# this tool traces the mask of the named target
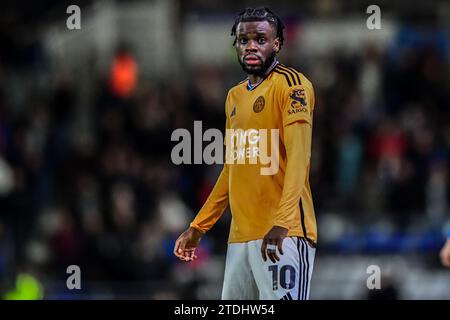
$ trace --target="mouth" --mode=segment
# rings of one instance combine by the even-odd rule
[[[255,66],[263,64],[262,63],[261,59],[258,56],[254,55],[248,55],[244,58],[244,62],[248,65],[251,66]]]

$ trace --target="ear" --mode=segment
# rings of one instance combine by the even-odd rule
[[[280,41],[278,37],[274,40],[273,50],[277,53],[280,51]]]

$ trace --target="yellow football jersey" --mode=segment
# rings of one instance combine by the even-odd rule
[[[190,226],[205,232],[212,227],[229,203],[232,215],[232,220],[229,237],[229,243],[244,242],[263,238],[272,227],[276,224],[289,228],[288,236],[296,236],[305,237],[315,244],[317,240],[317,229],[312,196],[309,181],[309,160],[305,168],[299,166],[298,170],[306,170],[306,177],[300,195],[300,201],[285,222],[276,223],[276,214],[280,209],[284,183],[289,177],[285,176],[287,161],[285,141],[285,127],[296,122],[302,122],[308,129],[309,138],[311,140],[314,104],[314,91],[311,83],[302,73],[278,63],[259,84],[253,88],[249,87],[248,81],[243,81],[229,91],[225,105],[226,113],[226,163],[210,196]],[[311,151],[309,147],[308,154],[310,160]]]

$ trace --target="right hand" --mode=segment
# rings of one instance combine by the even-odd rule
[[[194,228],[190,227],[180,235],[175,243],[173,254],[181,260],[187,262],[195,260],[197,257],[195,254],[195,250],[199,243],[203,234],[198,230]]]
[[[445,244],[443,247],[440,252],[440,256],[442,264],[447,267],[450,267],[450,237],[448,238],[447,239]]]

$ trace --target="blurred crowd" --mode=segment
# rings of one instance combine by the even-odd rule
[[[52,297],[64,297],[67,266],[74,264],[81,267],[85,292],[98,289],[97,282],[112,294],[147,295],[151,297],[192,297],[192,288],[197,285],[194,276],[189,283],[184,278],[214,256],[224,256],[230,216],[228,211],[202,243],[199,262],[187,267],[177,262],[172,254],[174,240],[188,224],[207,197],[221,168],[217,165],[173,165],[170,158],[172,148],[171,133],[179,127],[193,131],[193,120],[201,120],[204,128],[225,129],[224,102],[228,89],[243,78],[243,74],[219,65],[186,68],[186,81],[153,79],[140,74],[139,61],[134,57],[132,48],[119,47],[107,70],[81,78],[76,72],[62,72],[50,66],[45,50],[39,42],[27,43],[2,32],[0,42],[0,295],[14,287],[14,276],[22,271],[34,274],[51,287]],[[337,52],[303,61],[290,58],[281,61],[302,71],[314,84],[316,92],[311,180],[319,227],[319,242],[323,240],[322,250],[333,250],[336,240],[354,241],[347,235],[380,230],[398,235],[432,231],[440,241],[439,235],[449,216],[450,82],[448,78],[449,39],[437,32],[429,34],[405,26],[399,32],[394,43],[383,49],[369,43],[357,55]],[[84,82],[88,83],[88,90],[81,90]],[[129,284],[116,287],[114,283]]]

